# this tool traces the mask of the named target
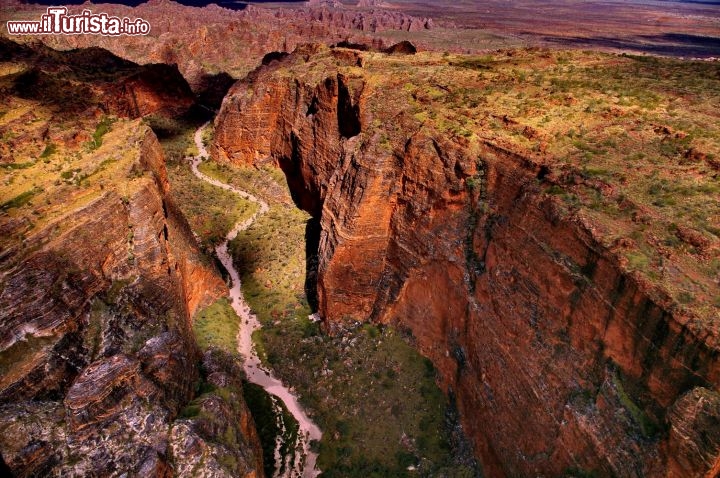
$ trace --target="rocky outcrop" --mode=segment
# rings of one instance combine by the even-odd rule
[[[32,228],[12,215],[3,216],[0,223],[6,234],[0,262],[0,419],[3,434],[0,440],[2,458],[16,476],[119,476],[125,473],[140,476],[174,476],[179,466],[172,460],[172,427],[182,408],[196,395],[199,380],[198,355],[189,320],[196,310],[226,293],[226,288],[217,271],[203,259],[188,226],[171,200],[162,149],[151,130],[137,121],[123,144],[128,145],[115,182],[102,188],[93,200],[67,204],[57,218]],[[251,419],[245,412],[236,426],[239,438],[231,452],[247,457],[248,469],[254,469],[259,451]],[[230,477],[235,469],[229,465],[221,468]],[[210,430],[207,437],[220,440],[213,434],[224,430]],[[229,413],[227,420],[239,418]]]
[[[670,421],[671,427],[667,444],[667,450],[669,465],[667,476],[718,476],[720,472],[720,463],[717,459],[720,449],[720,396],[717,392],[698,387],[688,392],[677,401],[670,410]]]
[[[417,49],[411,42],[407,41],[403,41],[388,47],[385,51],[385,53],[392,54],[411,55],[417,53]]]
[[[263,467],[262,454],[255,452],[259,439],[252,416],[243,399],[241,381],[242,367],[237,358],[231,357],[219,350],[211,349],[203,355],[202,370],[205,382],[214,389],[193,401],[185,410],[185,416],[174,423],[171,430],[170,445],[176,472],[181,476],[204,476],[208,477],[227,476],[249,478],[257,478],[263,475]]]
[[[64,52],[56,51],[39,44],[24,46],[0,37],[0,48],[3,52],[2,60],[24,66],[26,70],[15,82],[15,91],[21,98],[36,99],[62,107],[67,113],[79,113],[91,107],[100,108],[104,113],[131,118],[135,118],[155,113],[172,116],[186,112],[194,103],[194,96],[188,84],[175,66],[156,64],[140,65],[123,59],[101,48],[80,49]]]
[[[335,2],[280,8],[264,8],[252,5],[242,10],[231,10],[212,4],[202,8],[191,7],[168,1],[143,3],[135,8],[111,4],[94,4],[91,9],[96,14],[102,12],[118,17],[141,18],[150,23],[152,29],[149,35],[116,37],[95,35],[46,35],[34,37],[13,37],[23,41],[41,41],[51,47],[61,49],[100,47],[129,60],[142,64],[153,63],[175,64],[205,105],[213,108],[213,88],[215,83],[208,84],[208,78],[224,72],[236,78],[241,78],[258,65],[268,51],[292,51],[298,45],[308,41],[332,43],[349,40],[359,43],[373,44],[379,49],[384,47],[383,41],[376,37],[376,33],[394,30],[415,31],[433,29],[433,19],[416,17],[394,10],[373,7],[361,9]],[[15,4],[0,12],[1,22],[17,17],[25,18],[45,13],[45,7]],[[84,6],[69,6],[72,15],[81,12]]]
[[[319,311],[330,331],[346,320],[367,320],[409,328],[422,352],[440,369],[442,387],[456,398],[467,432],[488,476],[556,476],[595,473],[601,476],[713,476],[720,464],[717,413],[720,348],[717,331],[703,325],[642,275],[626,271],[617,252],[607,247],[600,231],[587,216],[567,214],[558,198],[544,193],[549,172],[540,155],[491,140],[447,134],[419,119],[398,95],[381,93],[382,60],[373,57],[374,70],[363,73],[325,49],[310,55],[306,48],[279,65],[264,67],[231,89],[216,120],[215,146],[217,157],[244,164],[272,158],[285,171],[294,200],[320,223],[317,282]]]

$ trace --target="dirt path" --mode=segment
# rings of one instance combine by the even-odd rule
[[[200,154],[192,159],[191,165],[193,173],[199,178],[215,186],[232,192],[248,200],[256,203],[259,207],[252,217],[236,224],[216,250],[217,256],[230,275],[231,279],[230,295],[233,308],[242,321],[238,336],[238,349],[244,360],[244,367],[248,380],[264,388],[267,392],[281,400],[287,409],[295,418],[299,425],[298,442],[294,448],[298,453],[284,457],[279,454],[280,442],[276,448],[275,458],[276,464],[275,478],[314,478],[321,473],[316,467],[317,453],[310,450],[310,440],[320,440],[322,433],[318,426],[310,419],[300,405],[296,396],[269,370],[263,368],[252,342],[252,333],[262,327],[257,318],[251,311],[242,294],[240,277],[228,249],[228,243],[237,237],[238,233],[250,227],[257,218],[269,210],[267,203],[251,194],[209,177],[198,170],[203,157],[210,157],[202,141],[202,132],[208,123],[204,123],[196,132],[193,138]],[[278,425],[284,430],[284,424],[280,415]]]

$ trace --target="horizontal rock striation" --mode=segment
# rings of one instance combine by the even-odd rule
[[[720,464],[718,393],[720,367],[717,331],[699,326],[692,313],[678,307],[668,294],[638,273],[628,272],[616,251],[607,247],[593,221],[581,213],[568,215],[558,198],[543,192],[552,178],[540,155],[478,136],[474,139],[444,133],[411,115],[397,93],[383,94],[384,59],[378,54],[366,54],[364,71],[356,61],[322,48],[302,47],[291,57],[261,68],[231,89],[215,122],[215,151],[224,160],[247,164],[273,160],[284,170],[295,202],[320,222],[317,282],[319,312],[330,330],[343,321],[366,320],[408,327],[420,348],[438,366],[442,387],[456,399],[464,425],[488,476],[560,476],[594,472],[600,476],[714,476]]]
[[[154,114],[173,116],[184,113],[193,105],[195,98],[188,84],[175,65],[154,64],[140,65],[121,58],[106,50],[97,47],[58,52],[41,44],[22,45],[0,37],[0,61],[12,63],[27,70],[16,79],[14,90],[18,97],[42,101],[46,104],[59,106],[67,113],[74,114],[82,113],[93,106],[105,113],[130,118],[136,118]]]
[[[373,7],[360,9],[341,5],[304,5],[296,7],[266,8],[251,5],[242,10],[225,9],[213,4],[200,8],[187,6],[171,1],[151,1],[133,8],[122,5],[98,4],[92,6],[93,13],[105,12],[114,16],[145,19],[152,27],[150,35],[114,37],[95,35],[46,35],[22,38],[42,42],[51,47],[65,50],[75,48],[101,47],[129,60],[144,64],[151,63],[176,64],[204,105],[214,108],[219,106],[214,89],[216,76],[224,73],[240,78],[257,66],[268,51],[291,51],[298,45],[308,41],[335,43],[350,39],[358,43],[372,44],[381,49],[385,44],[374,34],[392,30],[415,31],[428,30],[434,27],[432,19],[411,16],[396,10]],[[15,3],[2,12],[3,21],[18,17],[45,13],[45,7]],[[71,14],[80,13],[85,6],[69,6]]]
[[[169,190],[163,152],[153,132],[138,121],[129,131],[126,169],[95,198],[80,207],[68,203],[60,217],[26,231],[24,223],[4,215],[1,222],[8,238],[23,237],[3,250],[0,259],[0,422],[3,432],[0,443],[3,460],[17,476],[119,476],[124,473],[140,476],[173,476],[178,470],[171,442],[177,416],[195,395],[199,379],[198,356],[190,320],[195,311],[226,293],[226,287],[213,266],[204,260],[186,222],[173,203]],[[240,454],[233,464],[218,468],[214,476],[262,476],[255,453],[260,453],[250,416],[241,410],[242,426],[233,453]],[[219,440],[212,430],[204,435],[206,441]],[[228,422],[236,416],[222,411]]]

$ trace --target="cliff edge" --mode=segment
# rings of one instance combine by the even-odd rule
[[[400,57],[306,44],[289,57],[260,68],[230,90],[215,121],[215,157],[242,164],[274,162],[285,172],[294,200],[319,224],[317,282],[318,310],[328,330],[347,320],[393,323],[411,330],[419,348],[441,371],[441,387],[456,398],[464,426],[488,476],[554,476],[589,473],[605,476],[714,476],[720,468],[718,325],[720,318],[717,157],[720,149],[712,119],[719,97],[707,95],[703,82],[718,83],[717,65],[573,52],[514,50],[481,57],[426,53]]]

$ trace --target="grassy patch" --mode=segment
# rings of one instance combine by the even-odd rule
[[[199,347],[204,351],[211,347],[216,347],[232,355],[237,354],[237,336],[239,329],[239,318],[230,304],[227,298],[221,298],[209,306],[197,312],[194,318],[193,325],[193,330]]]
[[[159,115],[149,115],[142,120],[151,127],[160,141],[165,152],[166,158],[169,162],[176,162],[182,160],[183,158],[197,155],[198,151],[194,143],[193,135],[195,131],[202,123],[202,119],[184,118],[175,119]]]
[[[267,171],[250,168],[234,168],[210,162],[201,164],[202,172],[221,181],[228,183],[252,193],[268,202],[270,210],[256,220],[250,228],[239,233],[236,239],[230,243],[230,249],[241,276],[245,298],[263,324],[283,318],[307,317],[310,311],[304,296],[305,258],[304,234],[308,215],[296,208],[292,203],[285,184],[279,185]]]
[[[43,190],[37,188],[33,188],[18,195],[5,202],[0,205],[0,210],[5,211],[12,208],[17,208],[21,207],[26,204],[35,196]]]
[[[204,252],[212,256],[214,246],[220,243],[236,223],[250,217],[255,211],[257,206],[233,193],[211,185],[193,175],[187,156],[197,155],[197,149],[194,145],[193,136],[199,122],[188,120],[173,120],[161,117],[150,117],[144,119],[155,131],[166,154],[168,176],[172,187],[171,192],[180,208],[190,224],[193,231],[199,238]]]
[[[57,150],[57,146],[53,143],[49,143],[45,148],[42,153],[41,152],[40,158],[47,158],[53,155]]]
[[[319,422],[328,431],[320,445],[320,465],[328,476],[346,477],[361,476],[412,476],[406,469],[410,465],[418,467],[425,473],[431,474],[441,468],[452,466],[451,453],[444,426],[444,418],[447,405],[445,398],[434,383],[435,369],[391,328],[379,329],[367,325],[347,332],[338,338],[296,339],[302,344],[297,357],[289,356],[285,360],[298,360],[316,364],[316,384],[311,380],[303,383],[302,390],[319,411]],[[277,347],[280,343],[268,339],[268,347]]]
[[[185,160],[168,164],[168,174],[172,187],[171,191],[182,211],[188,220],[194,233],[198,235],[205,252],[211,253],[212,248],[223,240],[234,224],[251,216],[256,208],[255,204],[241,198],[237,195],[211,185],[193,175],[189,165]]]
[[[89,143],[89,148],[92,150],[98,149],[103,143],[103,138],[110,130],[114,120],[109,117],[105,116],[101,120],[97,126],[92,136],[92,139]]]
[[[23,162],[21,163],[11,163],[3,164],[2,167],[6,169],[13,170],[22,169],[26,169],[31,167],[36,163],[32,162]]]
[[[446,399],[434,382],[435,372],[432,364],[417,353],[396,330],[368,325],[355,327],[338,337],[328,337],[321,334],[319,326],[308,319],[309,309],[304,293],[305,265],[305,229],[308,216],[291,205],[284,181],[279,192],[275,177],[279,173],[251,168],[238,168],[208,163],[203,165],[203,172],[260,196],[269,203],[271,209],[231,243],[231,251],[240,272],[245,298],[264,326],[254,338],[264,358],[285,381],[297,389],[302,401],[325,433],[319,447],[319,466],[327,477],[412,476],[407,468],[412,465],[429,474],[442,470],[448,476],[471,476],[469,469],[454,464],[445,426]]]

